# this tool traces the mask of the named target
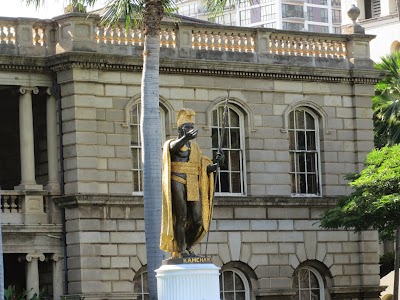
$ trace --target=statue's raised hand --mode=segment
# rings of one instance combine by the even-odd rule
[[[185,140],[191,140],[195,138],[196,138],[197,134],[198,134],[198,130],[196,129],[191,129],[191,130],[185,133]]]

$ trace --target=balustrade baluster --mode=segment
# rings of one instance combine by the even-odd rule
[[[122,45],[127,45],[128,43],[127,34],[128,32],[126,28],[124,27],[119,27],[120,41]]]
[[[169,31],[168,32],[168,37],[167,35],[168,43],[168,47],[173,48],[175,48],[175,30],[173,29]]]
[[[207,50],[214,50],[214,43],[213,32],[206,32],[207,39],[206,43],[207,41]]]
[[[226,51],[226,38],[225,33],[221,32],[219,34],[219,50],[222,51]]]
[[[111,35],[111,31],[110,27],[106,27],[105,30],[105,43],[108,45],[112,44],[111,43],[112,38]]]
[[[339,45],[339,49],[340,57],[342,57],[346,58],[347,54],[346,53],[347,49],[346,42],[344,41],[340,41]]]
[[[161,29],[160,32],[160,47],[166,47],[166,41],[165,34],[165,30]]]
[[[0,37],[1,43],[6,43],[5,39],[6,39],[5,27],[1,25],[0,26]]]
[[[6,202],[5,197],[6,196],[4,196],[0,194],[0,202],[1,200],[0,205],[1,212],[5,213],[4,212],[6,208],[5,207]]]
[[[19,205],[18,196],[14,195],[13,195],[9,198],[11,199],[10,206],[10,212],[18,212],[19,210]]]

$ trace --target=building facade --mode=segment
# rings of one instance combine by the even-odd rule
[[[356,2],[357,7],[360,9],[359,23],[364,27],[367,34],[375,35],[376,37],[371,41],[370,46],[371,57],[375,62],[379,62],[381,57],[385,56],[400,50],[400,23],[395,0],[361,0]],[[344,26],[351,23],[345,11],[348,10],[353,2],[347,1],[343,1],[342,8]]]
[[[298,31],[308,31],[326,33],[341,33],[341,2],[337,0],[267,0],[245,1],[229,1],[223,13],[215,17],[211,16],[204,7],[201,1],[193,0],[186,0],[181,2],[177,3],[179,14],[187,16],[215,22],[223,25],[252,27],[271,28]]]
[[[221,127],[220,112],[227,96],[229,101],[229,119],[224,150],[226,161],[219,173],[213,220],[208,238],[195,248],[198,253],[212,256],[214,263],[221,268],[221,299],[263,300],[270,299],[379,299],[379,272],[378,237],[375,231],[358,233],[342,230],[325,230],[318,225],[321,213],[351,191],[343,175],[362,170],[364,157],[373,147],[371,99],[379,74],[373,69],[368,50],[371,35],[340,35],[232,27],[183,22],[178,23],[165,20],[160,37],[160,110],[165,140],[176,135],[176,112],[184,106],[196,111],[197,140],[206,155],[211,156],[218,144],[218,132]],[[72,13],[48,20],[0,18],[1,137],[0,172],[5,284],[27,289],[31,294],[43,289],[50,299],[119,299],[147,299],[146,264],[140,153],[140,92],[143,42],[140,30],[133,27],[126,31],[124,25],[114,28],[103,28],[97,16]]]

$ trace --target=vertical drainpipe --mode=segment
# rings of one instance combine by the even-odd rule
[[[57,84],[56,78],[53,83],[52,89],[53,95],[57,98],[58,120],[59,142],[59,151],[60,173],[60,183],[61,197],[65,197],[64,182],[64,162],[63,151],[62,117],[61,96],[61,92],[60,85]],[[68,280],[67,259],[67,255],[66,232],[66,227],[65,210],[65,206],[62,209],[62,231],[63,253],[64,275],[64,294],[68,294]]]

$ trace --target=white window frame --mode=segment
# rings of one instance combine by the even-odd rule
[[[297,192],[297,186],[295,193],[291,192],[291,196],[304,197],[318,197],[322,196],[322,192],[321,159],[320,145],[319,122],[319,116],[309,109],[305,107],[297,107],[288,114],[289,119],[293,111],[294,116],[296,111],[303,111],[311,115],[314,120],[315,136],[315,148],[314,152],[316,153],[316,158],[315,163],[316,169],[317,189],[317,193],[305,193]],[[296,136],[294,133],[295,141],[294,140],[295,145],[295,149],[289,149],[289,153],[298,153],[300,152],[307,153],[307,150],[301,150],[297,149]],[[296,132],[296,128],[293,129],[288,126],[287,130],[289,135],[288,138],[290,142],[290,132]],[[298,172],[296,169],[296,162],[295,165],[295,170],[289,172],[291,177],[293,173],[297,177]],[[297,131],[302,131],[307,132],[306,127],[304,130],[301,129]],[[295,127],[296,127],[295,119],[294,122]],[[287,124],[290,124],[289,120]],[[290,165],[292,162],[290,159]],[[292,183],[291,185],[291,191],[292,189]],[[307,136],[305,133],[305,138]],[[295,181],[297,182],[297,178]]]
[[[306,270],[309,272],[308,274],[308,278],[310,278],[309,274],[310,273],[313,273],[316,277],[318,282],[319,288],[319,300],[325,300],[325,291],[324,282],[321,275],[318,271],[311,267],[308,266],[302,267],[298,270],[297,269],[295,274],[302,270]],[[308,288],[301,288],[300,284],[300,280],[298,276],[297,277],[299,281],[298,284],[298,290],[295,292],[299,292],[299,300],[312,300],[310,299],[301,299],[301,296],[300,291],[303,290],[311,290],[310,283]]]
[[[134,280],[137,279],[138,276],[140,276],[140,286],[141,292],[139,293],[134,293],[139,296],[138,297],[137,300],[145,300],[145,295],[149,295],[149,291],[145,291],[144,288],[144,283],[143,285],[144,278],[147,278],[147,271],[140,271],[139,269],[139,273],[136,274]]]
[[[244,121],[244,117],[243,113],[239,111],[236,107],[232,105],[228,105],[228,109],[234,111],[238,115],[239,119],[240,150],[239,152],[240,160],[240,168],[241,170],[240,175],[241,189],[241,193],[225,192],[219,192],[215,191],[215,194],[219,196],[243,196],[247,194],[246,166],[245,147],[245,142]],[[217,127],[212,125],[214,124],[214,120],[212,120],[211,124],[211,129],[217,128],[221,129],[223,124],[218,124],[220,120],[218,120]],[[220,109],[224,109],[224,105],[217,105],[211,112],[212,117],[214,111]],[[230,148],[222,148],[226,156]],[[231,168],[229,165],[228,170],[229,174],[231,174]],[[212,146],[212,147],[213,154],[217,149]],[[230,179],[230,184],[229,189],[232,190],[232,184]],[[225,130],[228,130],[228,128],[238,128],[236,127],[226,127]],[[224,139],[227,138],[226,131]],[[219,137],[218,138],[218,144],[220,144]],[[215,178],[215,180],[219,180],[219,178]],[[229,115],[226,117],[229,118]],[[231,179],[231,176],[228,177]]]
[[[240,270],[232,268],[226,268],[228,269],[223,269],[221,272],[221,287],[220,285],[221,300],[225,300],[224,293],[225,293],[224,282],[224,273],[227,272],[232,272],[233,274],[233,279],[235,274],[239,276],[239,277],[242,281],[244,286],[245,298],[245,300],[250,300],[250,286],[247,278]],[[233,292],[236,293],[236,291],[234,288]]]
[[[134,125],[137,129],[137,135],[138,143],[132,146],[132,138],[131,141],[130,148],[132,153],[132,149],[137,149],[138,153],[137,157],[135,158],[133,156],[131,156],[132,162],[132,167],[133,165],[134,159],[138,161],[136,162],[137,168],[135,169],[131,168],[132,176],[132,180],[134,180],[135,176],[138,176],[138,184],[139,190],[135,190],[131,193],[134,195],[143,195],[143,191],[141,190],[143,178],[142,156],[141,134],[140,122],[141,112],[141,106],[140,102],[135,102],[131,105],[130,110],[129,126],[130,130],[130,134],[132,135],[132,128]],[[162,145],[165,140],[166,135],[165,120],[166,116],[165,115],[165,111],[160,107],[160,122],[162,130]],[[137,123],[132,123],[132,118],[131,118],[133,110],[136,106],[137,118]],[[132,181],[133,188],[135,187]]]

